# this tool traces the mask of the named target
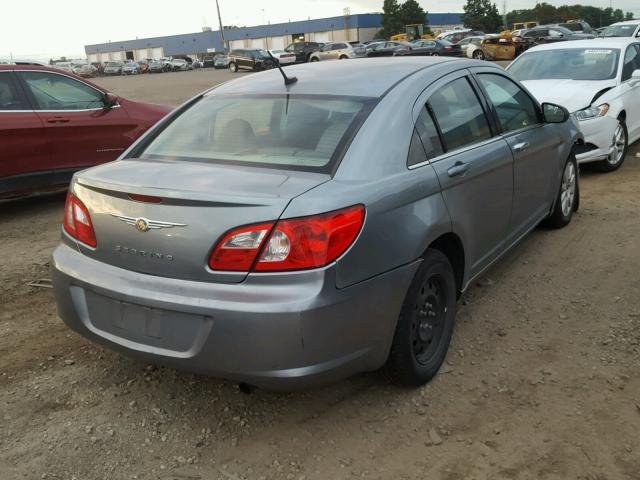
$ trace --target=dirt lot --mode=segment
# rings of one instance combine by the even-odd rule
[[[58,241],[64,196],[56,195],[0,204],[1,309],[0,314],[0,479],[232,479],[441,479],[445,480],[518,479],[597,480],[640,479],[640,248],[640,160],[634,147],[622,169],[610,175],[582,174],[582,208],[570,226],[560,231],[536,230],[462,299],[454,341],[444,368],[432,383],[416,391],[391,387],[376,373],[365,374],[319,390],[284,395],[258,391],[246,396],[235,387],[213,379],[145,365],[91,344],[67,329],[57,318],[50,289],[29,287],[26,283],[48,276],[48,255]],[[174,104],[231,75],[226,72],[206,71],[99,80],[114,91],[129,97]]]

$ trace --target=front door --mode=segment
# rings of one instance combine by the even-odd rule
[[[63,74],[35,70],[33,71],[22,71],[18,73],[44,126],[47,140],[51,146],[51,162],[55,168],[70,168],[79,169],[113,160],[119,156],[134,140],[130,133],[135,130],[135,126],[126,111],[118,105],[111,108],[104,108],[104,93],[85,83]]]
[[[509,78],[492,70],[474,69],[479,83],[489,101],[497,119],[499,130],[511,149],[514,157],[514,184],[513,207],[509,231],[511,237],[518,238],[535,226],[549,213],[557,190],[557,185],[549,179],[557,178],[558,160],[554,152],[566,141],[553,125],[545,125],[537,103],[519,86]]]
[[[513,180],[513,159],[510,148],[504,139],[494,135],[490,127],[487,114],[467,71],[447,76],[429,91],[425,110],[422,105],[416,126],[424,145],[437,144],[442,153],[430,160],[441,184],[443,198],[450,213],[453,229],[461,238],[465,247],[465,254],[470,277],[477,275],[501,253],[507,236],[512,206]]]
[[[626,123],[628,131],[628,135],[630,139],[636,139],[640,134],[640,79],[632,78],[633,71],[640,70],[640,44],[634,44],[627,47],[624,58],[621,79],[620,91],[622,103],[626,106]]]

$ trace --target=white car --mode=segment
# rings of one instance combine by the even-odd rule
[[[280,65],[284,65],[293,64],[296,62],[296,57],[295,53],[291,53],[281,49],[274,50],[269,50],[273,57],[277,59]]]
[[[481,43],[485,36],[473,36],[462,39],[458,44],[461,48],[464,54],[469,58],[484,60],[485,58],[484,52],[481,47]]]
[[[604,29],[600,36],[605,38],[614,37],[640,37],[640,20],[630,20],[612,24]]]
[[[330,42],[332,43],[327,43],[318,51],[312,53],[309,58],[310,63],[322,60],[339,60],[366,57],[366,48],[359,44],[353,45],[346,42]]]
[[[601,171],[614,171],[622,165],[629,145],[640,138],[640,39],[620,38],[585,40],[547,44],[528,49],[506,68],[513,75],[541,102],[555,103],[566,107],[578,123],[584,137],[584,142],[576,151],[576,158],[580,163],[592,162]]]

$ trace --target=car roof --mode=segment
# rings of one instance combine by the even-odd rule
[[[0,65],[0,71],[43,71],[50,72],[73,78],[81,82],[89,85],[98,90],[106,93],[107,90],[87,80],[68,71],[58,68],[46,66],[26,65]]]
[[[446,57],[430,57],[416,56],[411,57],[373,58],[341,62],[315,62],[289,66],[286,70],[287,75],[299,79],[296,83],[286,86],[280,73],[277,69],[242,77],[215,87],[209,91],[212,95],[223,94],[280,94],[353,96],[370,97],[381,97],[390,89],[410,75],[426,68],[433,69],[436,76],[439,68],[454,62],[462,68],[479,65],[476,61]]]
[[[625,21],[617,22],[610,25],[608,26],[630,25],[636,25],[640,24],[640,19],[632,19],[634,20],[629,20]]]
[[[624,37],[611,37],[609,38],[602,38],[579,40],[574,40],[568,43],[566,42],[558,42],[543,44],[532,48],[527,51],[538,51],[559,49],[582,48],[588,48],[590,47],[595,49],[606,48],[622,48],[629,44],[635,43],[639,43],[640,39]]]

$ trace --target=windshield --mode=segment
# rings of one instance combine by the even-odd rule
[[[640,24],[628,24],[624,25],[612,25],[608,27],[603,31],[602,36],[607,37],[631,37]]]
[[[568,49],[559,49],[527,52],[511,65],[508,69],[519,81],[549,79],[594,80],[603,80],[616,78],[620,49],[597,48],[581,49]]]
[[[331,166],[341,151],[339,146],[349,130],[362,121],[372,100],[365,97],[349,97],[294,95],[242,96],[218,96],[211,94],[205,96],[177,118],[152,140],[139,157],[145,159],[181,160],[268,166],[313,171],[330,171]]]
[[[107,62],[106,66],[111,67],[115,67],[123,65],[119,62]]]

